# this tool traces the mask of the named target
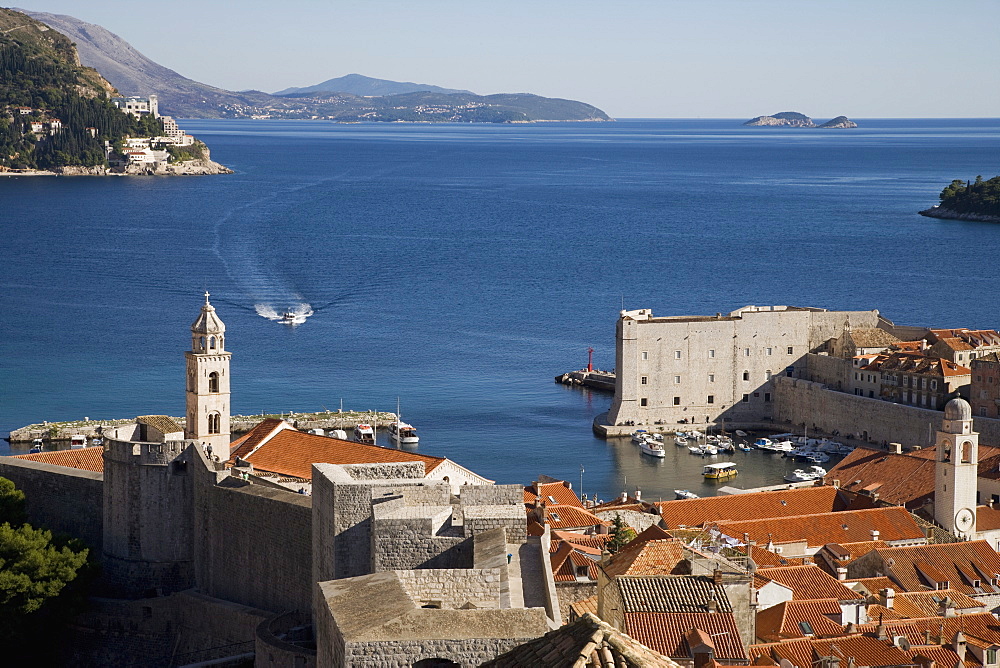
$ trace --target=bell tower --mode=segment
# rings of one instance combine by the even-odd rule
[[[972,430],[973,422],[971,406],[964,399],[957,397],[946,403],[941,430],[937,431],[936,446],[935,491],[934,512],[935,520],[951,533],[961,538],[972,539],[976,532],[976,509],[978,478],[978,434]]]
[[[198,317],[191,326],[192,342],[190,351],[185,352],[186,362],[186,415],[185,438],[196,440],[212,446],[214,452],[224,459],[228,457],[230,440],[230,385],[229,372],[231,353],[225,351],[225,326],[209,302],[209,294],[206,290],[204,304]]]

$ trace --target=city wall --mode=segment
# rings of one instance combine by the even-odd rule
[[[83,541],[91,550],[91,557],[100,560],[103,542],[103,504],[104,494],[103,477],[101,473],[80,470],[33,461],[5,457],[0,459],[0,476],[11,480],[25,495],[28,520],[32,525],[71,535]]]
[[[806,380],[781,377],[775,380],[776,404],[775,426],[779,428],[782,423],[800,426],[804,423],[810,430],[817,429],[827,433],[836,431],[845,436],[852,434],[858,439],[875,443],[898,442],[907,447],[917,446],[926,447],[934,444],[935,433],[941,426],[943,412],[883,401],[879,399],[862,397],[830,389],[824,384]],[[980,434],[980,442],[985,445],[1000,446],[1000,420],[976,417],[973,426]]]

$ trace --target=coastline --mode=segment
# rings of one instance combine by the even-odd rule
[[[983,214],[967,213],[962,213],[942,208],[938,204],[928,209],[917,212],[921,215],[932,218],[981,222],[1000,222],[1000,216],[992,216]]]
[[[235,173],[230,169],[209,159],[201,159],[169,164],[141,165],[131,165],[124,168],[111,168],[102,166],[92,167],[76,166],[72,165],[52,170],[26,170],[22,171],[10,170],[0,171],[0,177],[104,176],[183,176],[228,174]]]

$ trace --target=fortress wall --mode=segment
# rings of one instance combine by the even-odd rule
[[[851,361],[843,358],[808,353],[805,357],[805,363],[802,367],[808,380],[825,384],[833,390],[848,391],[852,386],[851,380],[855,370]]]
[[[814,427],[828,433],[837,430],[843,435],[854,433],[858,439],[867,430],[869,442],[880,443],[884,441],[901,443],[906,447],[917,446],[926,447],[934,444],[935,433],[941,426],[942,412],[834,391],[819,383],[799,379],[781,378],[775,383],[776,399],[776,428],[785,422],[800,426],[804,421],[810,429]],[[980,442],[985,445],[1000,446],[1000,420],[974,417],[974,429],[980,433]]]
[[[204,511],[198,524],[197,540],[206,542],[198,556],[199,587],[209,595],[274,612],[311,610],[312,554],[312,511],[310,498],[296,493],[255,485],[232,487],[223,485],[199,489],[199,510]]]
[[[10,457],[0,457],[0,477],[10,478],[25,495],[28,520],[31,524],[79,538],[91,549],[91,556],[100,559],[103,542],[103,474]]]

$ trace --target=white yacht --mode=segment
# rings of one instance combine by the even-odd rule
[[[676,500],[694,499],[701,498],[696,494],[686,489],[684,490],[675,490]]]
[[[652,438],[646,438],[639,444],[641,452],[648,455],[661,458],[666,456],[662,444]]]
[[[410,445],[417,444],[419,440],[415,427],[404,422],[394,422],[389,424],[387,428],[390,440],[405,445]]]
[[[354,429],[353,434],[353,438],[356,442],[366,444],[375,444],[375,435],[374,430],[371,425],[365,424],[358,424]]]

